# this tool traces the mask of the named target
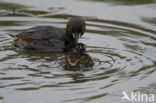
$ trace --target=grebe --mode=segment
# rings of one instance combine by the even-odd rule
[[[91,58],[88,54],[85,53],[86,49],[86,46],[84,44],[80,43],[78,43],[74,49],[74,52],[71,54],[66,56],[62,59],[61,63],[66,70],[81,70],[85,71],[87,70],[91,70],[94,64],[93,60]]]
[[[15,47],[20,50],[25,51],[41,51],[46,52],[44,51],[52,52],[65,51],[69,51],[73,48],[74,48],[76,44],[77,44],[80,37],[84,34],[85,30],[85,20],[80,17],[72,17],[68,22],[66,26],[66,29],[57,28],[52,26],[39,26],[27,29],[17,35],[9,35],[13,37],[13,43],[14,47]]]

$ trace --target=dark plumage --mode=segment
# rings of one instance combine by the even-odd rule
[[[89,55],[85,53],[86,49],[86,46],[84,44],[80,43],[78,43],[74,49],[74,52],[71,54],[66,56],[62,59],[61,63],[64,67],[65,69],[70,70],[91,70],[94,64],[94,63]]]
[[[78,17],[74,17],[69,20],[66,26],[66,29],[57,28],[52,26],[39,26],[28,29],[23,31],[17,35],[11,35],[13,38],[14,43],[13,43],[16,48],[20,50],[29,51],[48,51],[52,52],[61,51],[68,51],[72,49],[77,43],[79,38],[84,34],[85,30],[85,22],[82,18]]]

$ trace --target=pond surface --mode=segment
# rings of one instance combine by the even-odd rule
[[[129,93],[133,91],[140,91],[141,93],[156,94],[156,16],[156,0],[39,0],[0,0],[0,103],[121,103],[122,91]],[[85,18],[87,26],[87,31],[80,41],[81,42],[87,45],[87,52],[93,59],[95,63],[92,71],[70,71],[64,70],[60,64],[61,58],[63,58],[66,53],[22,53],[17,51],[12,48],[12,42],[11,37],[8,36],[10,33],[14,35],[25,29],[35,26],[42,25],[47,25],[65,28],[66,23],[72,16],[81,16]]]

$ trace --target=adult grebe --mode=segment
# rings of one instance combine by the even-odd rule
[[[47,52],[45,51],[51,52],[64,51],[68,51],[72,49],[77,44],[80,37],[84,34],[85,30],[85,20],[80,17],[72,17],[68,22],[66,26],[66,29],[57,28],[52,26],[39,26],[27,29],[17,35],[9,35],[13,37],[14,45],[17,49],[25,51],[40,51]]]

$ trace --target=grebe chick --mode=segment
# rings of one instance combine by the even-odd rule
[[[71,54],[66,56],[62,59],[61,63],[64,67],[66,70],[81,70],[85,71],[87,70],[91,70],[94,64],[94,63],[93,61],[89,55],[85,53],[86,49],[86,46],[84,44],[80,43],[78,43],[74,49],[74,52]]]

